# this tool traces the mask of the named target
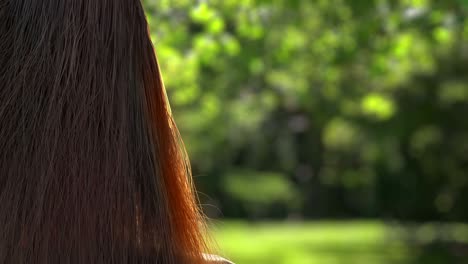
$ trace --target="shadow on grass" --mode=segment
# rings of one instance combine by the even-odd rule
[[[468,264],[468,244],[464,243],[452,243],[442,242],[435,242],[425,245],[415,246],[415,251],[417,252],[410,262],[407,263],[414,264]]]
[[[468,257],[466,251],[456,252],[461,250],[453,248],[454,245],[438,244],[423,246],[413,246],[407,245],[405,252],[400,248],[392,248],[393,246],[386,247],[382,246],[366,248],[347,246],[329,246],[303,245],[292,252],[274,250],[270,250],[256,256],[252,255],[248,255],[244,256],[240,255],[236,256],[235,261],[240,264],[256,263],[260,264],[264,263],[273,264],[282,264],[286,263],[291,264],[348,264],[468,264]]]

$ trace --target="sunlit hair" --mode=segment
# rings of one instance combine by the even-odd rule
[[[184,149],[171,115],[140,0],[0,0],[0,263],[203,263],[200,252],[204,252],[203,226],[190,179],[190,172]]]

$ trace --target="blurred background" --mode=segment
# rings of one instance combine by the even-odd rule
[[[173,110],[191,159],[195,181],[205,213],[213,219],[212,232],[218,242],[221,254],[239,264],[268,264],[409,263],[413,264],[468,263],[468,117],[468,1],[458,0],[144,0],[152,35]]]

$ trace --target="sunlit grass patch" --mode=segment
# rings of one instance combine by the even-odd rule
[[[391,239],[388,233],[388,229],[383,224],[376,222],[324,222],[302,223],[272,223],[250,224],[242,222],[230,222],[218,225],[214,228],[221,252],[238,264],[284,264],[332,264],[345,263],[349,264],[376,263],[380,264],[393,263],[407,263],[409,252],[404,243],[396,239]]]

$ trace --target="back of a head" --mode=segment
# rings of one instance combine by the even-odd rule
[[[190,171],[177,130],[171,116],[140,0],[0,0],[0,263],[202,263],[202,252],[204,248],[201,220],[190,181]]]

